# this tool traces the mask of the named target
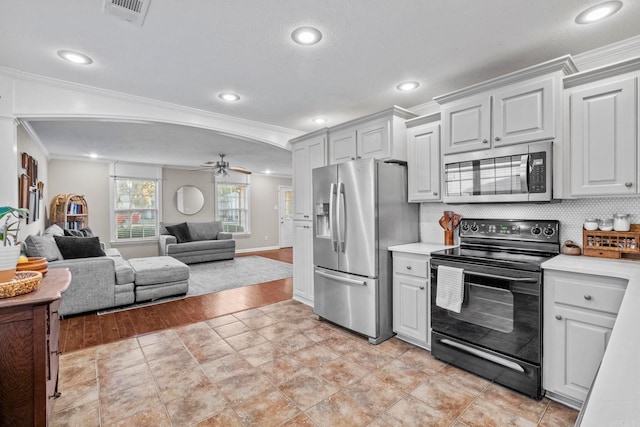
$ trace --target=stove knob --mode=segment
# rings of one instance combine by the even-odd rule
[[[531,228],[531,233],[536,236],[540,235],[542,231],[540,227],[536,226]]]
[[[545,236],[549,236],[549,237],[555,234],[555,230],[553,228],[549,227],[548,227],[544,229],[544,232]]]
[[[465,232],[469,230],[469,224],[465,222],[463,222],[461,226],[462,231],[466,231]]]
[[[473,232],[477,232],[479,228],[477,224],[473,224],[471,227],[471,231]]]

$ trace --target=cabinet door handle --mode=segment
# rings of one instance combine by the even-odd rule
[[[424,290],[425,288],[425,286],[420,286],[419,288],[420,290]]]
[[[413,268],[409,265],[407,265],[406,268],[407,270],[411,270]]]
[[[633,183],[631,182],[625,182],[625,186],[628,188],[631,188],[633,185]]]
[[[562,316],[558,314],[554,316],[556,317],[555,318],[558,320],[562,320]]]
[[[591,295],[587,294],[585,294],[584,297],[584,299],[588,301],[592,299]]]
[[[493,139],[495,139],[495,141],[500,141],[501,139],[501,138],[497,136]]]
[[[487,144],[489,142],[488,139],[484,139],[483,138],[482,143]]]
[[[438,192],[433,192],[433,195],[436,196],[438,195]]]

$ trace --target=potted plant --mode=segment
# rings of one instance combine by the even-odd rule
[[[0,208],[0,283],[12,280],[15,276],[16,268],[20,254],[21,248],[18,241],[18,233],[21,221],[21,216],[28,214],[28,209],[4,206]]]

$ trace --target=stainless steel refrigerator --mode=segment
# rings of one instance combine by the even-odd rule
[[[314,214],[313,228],[314,278],[314,312],[320,317],[367,336],[374,345],[393,336],[392,319],[392,262],[388,247],[395,244],[415,242],[419,240],[419,205],[407,203],[407,179],[406,166],[372,159],[364,159],[318,168],[312,171]]]

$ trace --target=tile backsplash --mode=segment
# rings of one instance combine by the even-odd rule
[[[582,248],[582,224],[586,218],[612,218],[614,213],[623,213],[630,214],[630,223],[640,223],[640,197],[618,197],[616,198],[599,198],[571,200],[567,199],[551,203],[533,204],[527,203],[501,204],[472,204],[450,205],[435,203],[422,203],[420,211],[420,228],[422,241],[438,242],[442,240],[442,231],[439,227],[438,220],[445,210],[451,210],[467,218],[534,219],[556,219],[560,221],[560,233],[561,243],[567,240],[572,240]]]

